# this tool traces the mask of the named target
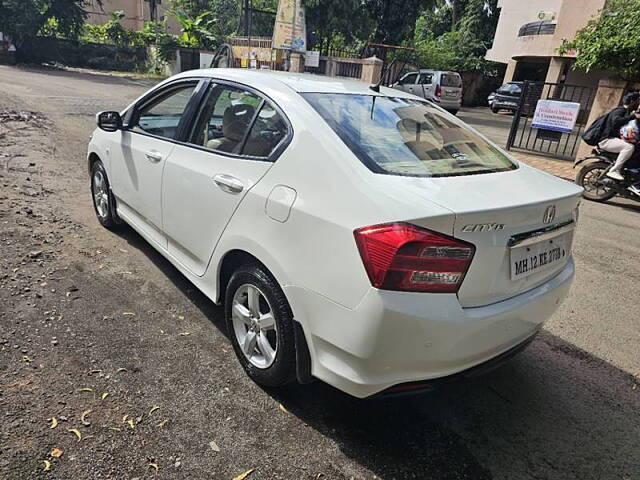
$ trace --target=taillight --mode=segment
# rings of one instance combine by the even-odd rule
[[[435,96],[437,97],[441,97],[442,93],[440,85],[436,85],[435,90]]]
[[[374,287],[387,290],[444,293],[456,293],[461,285],[475,253],[475,247],[471,244],[406,223],[392,223],[361,228],[354,231],[356,242],[366,270],[371,282]]]

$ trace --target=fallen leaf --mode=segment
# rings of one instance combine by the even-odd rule
[[[50,421],[51,421],[50,429],[55,429],[58,425],[58,419],[57,421],[56,417],[52,417]]]
[[[182,332],[178,334],[180,335],[178,336],[187,336],[191,335],[191,332]]]
[[[53,448],[50,455],[55,458],[58,458],[62,456],[64,452],[61,449],[57,448]]]
[[[148,468],[154,468],[156,472],[159,468],[157,464],[155,463],[149,463],[148,466]]]
[[[220,448],[215,441],[211,441],[210,443],[209,441],[209,445],[212,450],[216,452],[220,452]]]
[[[32,358],[27,355],[23,355],[22,357],[22,361],[28,363],[32,362],[33,361]]]
[[[229,393],[230,391],[231,390],[227,387],[224,387],[223,390],[224,392]]]
[[[107,392],[103,392],[101,396],[101,400],[105,401],[104,400],[109,396],[109,393]]]
[[[90,409],[83,412],[82,413],[80,419],[81,423],[86,426],[90,426],[90,422],[86,420],[86,417],[93,411]]]
[[[79,392],[86,392],[93,393],[93,389],[89,387],[83,387],[78,389]]]
[[[77,437],[77,441],[80,442],[82,439],[82,435],[79,430],[75,429],[68,429],[67,428],[68,432],[72,433]]]
[[[91,376],[92,375],[97,374],[102,372],[102,370],[98,369],[94,369],[96,370],[89,370],[91,371],[87,372],[87,375]]]
[[[179,315],[178,318],[180,320],[184,320],[185,317],[183,315]]]
[[[135,316],[136,314],[132,312],[123,312],[122,315],[125,316]]]
[[[637,386],[637,384],[635,384],[632,386],[632,390],[636,390]]]
[[[149,415],[151,415],[156,411],[160,409],[160,406],[156,405],[152,407],[149,412]]]
[[[255,468],[253,468],[233,478],[233,480],[243,480],[245,479],[255,471]]]
[[[121,429],[117,427],[109,427],[109,429],[114,431],[121,432]]]
[[[117,371],[118,373],[123,372],[128,372],[128,370],[126,368],[122,367],[118,368]]]
[[[44,467],[43,471],[48,472],[46,471],[50,471],[51,467],[51,463],[47,460],[44,460]]]
[[[280,410],[285,413],[289,413],[289,412],[280,402],[278,405]]]
[[[128,419],[126,422],[129,426],[131,429],[135,429],[135,425],[133,420],[132,419]]]
[[[168,420],[163,420],[163,421],[157,424],[156,427],[159,428],[163,428],[168,422]]]
[[[20,269],[18,268],[13,268],[12,271],[14,273],[15,273]]]

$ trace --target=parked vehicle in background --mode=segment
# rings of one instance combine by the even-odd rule
[[[497,113],[501,110],[507,110],[512,112],[516,111],[518,106],[520,97],[522,90],[523,82],[509,82],[502,85],[493,95],[493,100],[490,94],[489,99],[490,105],[492,113]]]
[[[566,296],[574,274],[571,246],[582,188],[519,163],[474,130],[430,102],[391,88],[373,89],[363,82],[307,75],[233,69],[187,71],[154,87],[121,112],[101,112],[87,154],[96,216],[107,229],[126,221],[210,299],[223,305],[229,338],[241,364],[251,378],[263,386],[280,386],[297,379],[304,383],[315,377],[357,397],[417,390],[432,380],[455,375],[467,376],[495,366],[527,345]]]
[[[440,71],[421,69],[421,70],[408,73],[399,79],[392,87],[421,97],[433,102],[451,113],[456,114],[461,107],[463,94],[462,79],[458,72],[444,71]]]
[[[487,98],[487,102],[490,108],[491,107],[492,107],[495,97],[496,93],[494,92],[493,92],[489,94]]]

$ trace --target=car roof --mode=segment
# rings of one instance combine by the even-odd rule
[[[216,68],[214,69],[205,69],[193,70],[181,73],[171,78],[190,77],[194,76],[214,78],[242,83],[256,88],[265,87],[280,90],[293,90],[299,93],[335,93],[376,95],[377,93],[370,89],[370,84],[358,80],[341,77],[331,77],[322,75],[251,69],[231,68]],[[379,95],[401,97],[412,97],[410,95],[394,89],[382,87]]]

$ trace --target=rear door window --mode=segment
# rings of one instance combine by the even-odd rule
[[[428,85],[432,84],[433,78],[433,74],[429,73],[421,73],[418,82],[420,84],[424,84]]]
[[[460,87],[462,86],[461,77],[457,74],[442,74],[441,79],[441,86],[446,87]]]
[[[265,101],[257,116],[241,153],[244,155],[256,157],[269,157],[277,147],[287,136],[288,130],[286,122],[273,106],[269,103]]]

